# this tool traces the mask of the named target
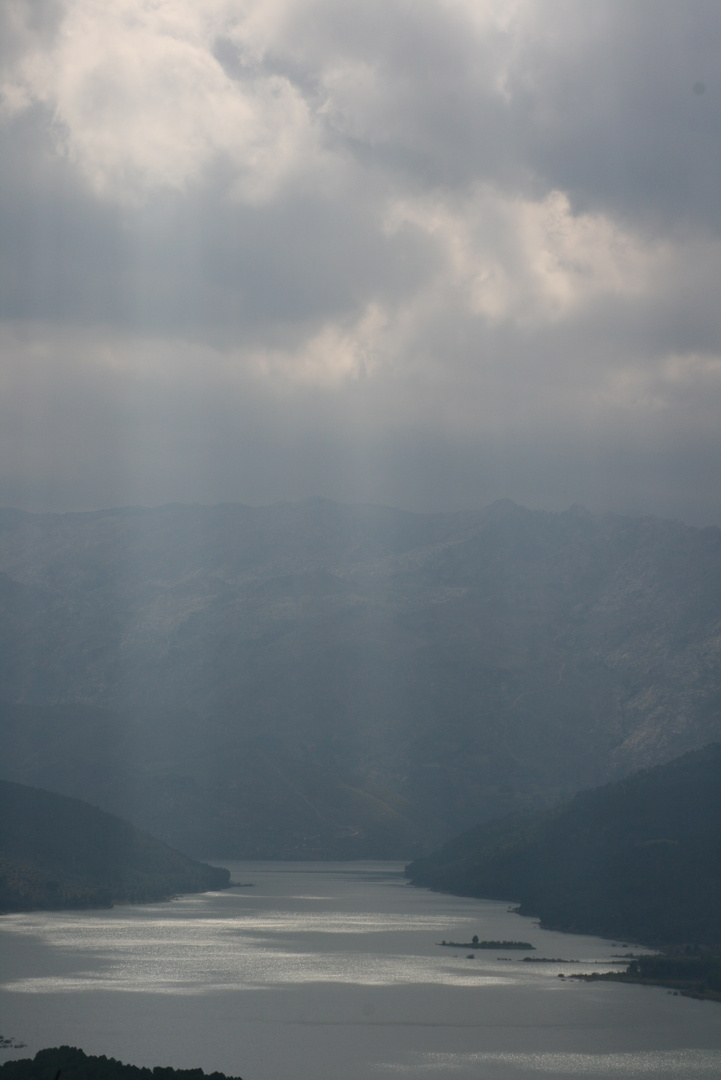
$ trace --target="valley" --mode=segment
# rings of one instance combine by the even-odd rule
[[[721,532],[652,518],[597,517],[577,507],[563,513],[533,511],[504,500],[478,512],[420,515],[384,508],[314,500],[270,506],[174,506],[56,515],[0,512],[0,776],[91,800],[195,856],[298,858],[414,857],[481,820],[551,805],[575,792],[666,760],[721,737]]]

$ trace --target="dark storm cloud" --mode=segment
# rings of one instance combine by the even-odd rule
[[[432,0],[423,3],[185,0],[150,6],[134,0],[103,10],[88,0],[34,6],[16,2],[4,9],[0,138],[0,336],[2,369],[0,501],[56,508],[189,499],[266,501],[317,494],[425,507],[476,504],[505,495],[538,505],[585,504],[721,520],[717,488],[721,452],[714,419],[721,405],[719,158],[721,10],[709,3]]]
[[[680,5],[670,0],[634,0],[590,0],[586,4],[556,3],[553,20],[546,5],[540,5],[529,27],[522,58],[513,73],[513,95],[526,104],[527,116],[524,144],[534,166],[552,185],[568,191],[576,204],[610,210],[656,231],[689,224],[720,231],[721,217],[718,193],[721,176],[721,144],[717,136],[721,119],[721,84],[716,77],[721,46],[721,11],[703,0]],[[709,92],[702,96],[695,91],[700,84]]]
[[[585,208],[614,208],[644,222],[654,211],[667,227],[678,221],[719,222],[721,83],[714,85],[721,43],[721,12],[703,0],[681,5],[671,0],[590,0],[582,5],[570,0],[494,6],[505,18],[484,28],[482,36],[472,33],[474,5],[422,5],[412,11],[401,5],[369,4],[362,7],[319,4],[299,13],[293,28],[306,56],[322,67],[323,57],[340,55],[348,64],[370,65],[379,92],[375,100],[328,112],[330,130],[347,137],[349,145],[386,166],[394,165],[409,172],[407,183],[465,184],[482,179],[508,184],[527,192],[556,187],[568,192]],[[362,89],[349,78],[349,90]]]

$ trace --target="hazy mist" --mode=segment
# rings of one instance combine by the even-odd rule
[[[721,410],[720,239],[721,9],[709,3],[438,0],[330,3],[317,0],[123,1],[102,7],[88,0],[7,0],[0,14],[0,359],[0,503],[42,511],[179,501],[261,503],[312,496],[383,502],[421,511],[482,506],[501,496],[551,510],[582,502],[591,509],[678,516],[697,524],[720,523]]]

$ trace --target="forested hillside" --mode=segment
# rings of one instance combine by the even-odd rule
[[[120,902],[145,902],[165,899],[181,892],[196,892],[228,887],[229,871],[196,862],[125,822],[78,800],[18,784],[0,781],[0,912],[81,907],[101,907]]]
[[[536,915],[549,927],[653,944],[721,946],[721,744],[715,744],[654,769],[642,771],[622,781],[579,794],[569,802],[548,811],[508,818],[479,826],[444,846],[437,854],[413,862],[406,871],[414,884],[465,895],[517,901],[521,914]]]

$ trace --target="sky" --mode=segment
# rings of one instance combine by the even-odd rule
[[[551,511],[580,503],[591,510],[676,517],[696,525],[721,524],[721,5],[710,0],[114,0],[5,0],[0,9],[0,504],[52,512],[179,502],[263,504],[318,496],[433,511],[477,508],[501,497]]]

